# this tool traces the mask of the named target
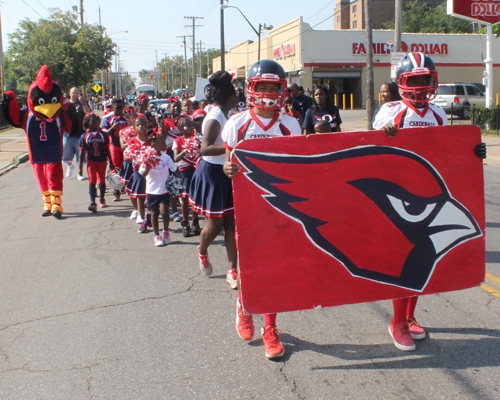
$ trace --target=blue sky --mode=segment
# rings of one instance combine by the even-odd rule
[[[220,0],[150,0],[146,1],[120,0],[84,0],[84,13],[85,23],[99,23],[99,6],[101,10],[101,21],[120,48],[120,58],[133,76],[137,76],[137,72],[143,68],[150,68],[154,66],[156,49],[160,60],[167,52],[169,56],[183,54],[182,40],[175,37],[192,34],[192,29],[184,27],[191,22],[185,16],[204,17],[196,23],[203,26],[196,29],[196,41],[202,40],[205,48],[220,48],[220,23],[219,14]],[[312,25],[316,25],[333,14],[336,1],[324,0],[255,0],[251,1],[239,0],[230,0],[226,4],[238,7],[258,30],[258,23],[278,26],[302,15],[304,20]],[[4,51],[9,47],[7,34],[12,32],[18,27],[18,22],[25,18],[35,20],[48,17],[50,8],[59,8],[65,11],[71,10],[73,6],[79,6],[80,0],[4,0],[0,3],[2,14],[2,34]],[[225,9],[225,34],[226,50],[246,40],[256,40],[257,36],[238,11],[234,9]],[[333,29],[333,17],[314,28],[317,29]],[[127,30],[128,33],[114,33]]]

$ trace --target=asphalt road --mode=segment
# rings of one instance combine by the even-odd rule
[[[64,219],[41,218],[42,201],[28,162],[0,178],[0,399],[308,399],[457,399],[495,400],[500,398],[500,299],[479,288],[421,297],[416,315],[429,334],[411,354],[395,349],[387,329],[393,311],[390,300],[278,315],[278,324],[287,353],[282,361],[267,361],[259,334],[249,344],[238,338],[234,325],[236,294],[225,283],[226,265],[222,237],[209,249],[215,275],[207,280],[198,270],[196,253],[197,237],[182,239],[180,224],[172,223],[173,243],[164,248],[153,248],[153,233],[138,234],[138,225],[128,219],[131,209],[128,201],[110,204],[109,208],[94,215],[88,212],[88,184],[75,179],[65,180]],[[500,277],[500,167],[486,165],[487,235],[487,271]],[[262,324],[262,317],[256,317],[256,329]]]

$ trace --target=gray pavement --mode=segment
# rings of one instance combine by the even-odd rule
[[[41,218],[42,202],[30,166],[27,162],[0,177],[0,255],[0,399],[360,399],[470,399],[492,400],[500,398],[500,299],[479,288],[421,297],[417,310],[419,321],[428,328],[429,337],[417,343],[416,352],[404,353],[395,348],[387,331],[392,312],[391,301],[386,301],[280,314],[277,321],[287,353],[283,361],[266,360],[259,333],[247,344],[236,335],[234,324],[236,293],[225,284],[226,262],[222,236],[209,249],[215,275],[208,279],[198,271],[196,253],[197,237],[183,238],[179,223],[171,223],[173,243],[164,248],[153,248],[153,233],[139,234],[135,223],[128,218],[131,208],[128,201],[113,203],[109,194],[109,208],[94,214],[88,213],[88,183],[66,178],[63,197],[64,219]],[[500,277],[500,169],[488,159],[485,167],[487,215],[487,271]],[[256,331],[262,325],[262,317],[256,316]]]

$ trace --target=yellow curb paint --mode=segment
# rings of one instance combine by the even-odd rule
[[[491,286],[484,284],[482,284],[481,287],[484,290],[496,297],[500,298],[500,291],[499,291],[496,289],[491,287]]]
[[[498,284],[500,284],[500,278],[496,276],[491,274],[491,273],[486,272],[486,278]]]

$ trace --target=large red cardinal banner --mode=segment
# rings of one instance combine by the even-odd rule
[[[242,171],[233,178],[233,185],[243,307],[247,312],[256,314],[282,312],[373,301],[464,289],[478,285],[483,281],[485,273],[485,225],[483,167],[481,159],[475,156],[474,149],[481,140],[479,128],[471,126],[431,127],[400,130],[394,138],[390,138],[380,131],[343,133],[244,140],[236,146],[231,160],[242,166]]]

